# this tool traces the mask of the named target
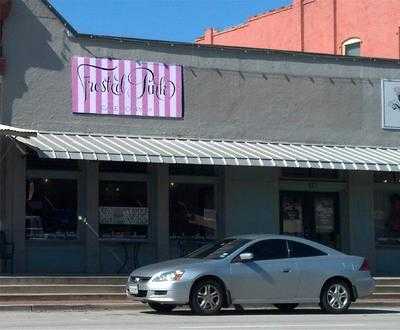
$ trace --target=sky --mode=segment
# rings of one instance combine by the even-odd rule
[[[161,40],[188,42],[194,42],[195,38],[203,35],[206,28],[211,27],[221,29],[242,23],[249,17],[263,12],[290,4],[292,0],[50,0],[50,2],[78,32],[92,34]]]

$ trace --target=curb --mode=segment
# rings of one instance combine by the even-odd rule
[[[0,311],[21,311],[30,312],[65,311],[93,311],[116,310],[145,310],[149,308],[144,304],[53,304],[49,305],[43,304],[24,304],[16,305],[10,304],[8,305],[0,305]]]
[[[147,310],[150,308],[145,304],[140,303],[134,304],[121,304],[117,303],[113,304],[102,304],[84,303],[80,304],[16,304],[0,305],[0,312],[11,312],[15,311],[30,312],[45,312],[60,311],[67,312],[78,311],[82,312],[89,311],[96,311],[117,310],[124,311],[143,310]],[[360,302],[352,304],[351,308],[400,308],[400,301],[383,301],[379,302],[373,301],[360,301]],[[304,304],[303,308],[318,308],[317,305]]]

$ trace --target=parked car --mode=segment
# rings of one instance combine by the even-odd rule
[[[229,238],[206,245],[184,257],[139,268],[133,271],[129,277],[126,287],[127,295],[146,303],[155,310],[161,312],[169,312],[179,305],[188,305],[195,314],[216,314],[223,308],[233,305],[254,304],[273,304],[282,311],[290,311],[302,303],[319,303],[323,311],[331,313],[343,313],[357,298],[370,295],[373,291],[375,284],[370,272],[367,260],[361,257],[347,255],[326,246],[301,238],[279,235],[243,235]]]

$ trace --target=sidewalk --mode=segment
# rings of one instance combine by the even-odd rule
[[[123,310],[145,310],[150,308],[147,305],[140,302],[115,302],[105,301],[101,302],[85,301],[84,300],[78,301],[31,301],[27,302],[0,303],[0,311],[15,311],[38,312],[63,311],[78,311]],[[352,304],[352,307],[356,307],[363,308],[367,307],[371,308],[400,307],[400,300],[386,300],[382,301],[376,300],[368,300],[364,299]],[[318,305],[314,304],[306,304],[299,307],[309,307],[318,308]],[[258,308],[260,307],[255,306],[254,306],[248,308]]]

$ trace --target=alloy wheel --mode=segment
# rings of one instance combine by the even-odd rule
[[[221,294],[217,287],[212,284],[208,283],[204,284],[206,285],[201,286],[199,290],[197,292],[196,298],[198,305],[203,311],[208,312],[212,312],[218,309],[221,303],[221,298],[222,300]]]
[[[348,303],[350,298],[349,295],[347,288],[342,285],[338,283],[336,283],[329,287],[327,294],[327,301],[330,306],[331,307],[336,310],[340,310],[346,307]]]

